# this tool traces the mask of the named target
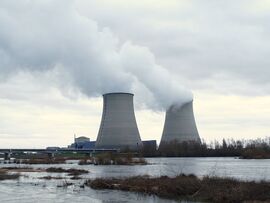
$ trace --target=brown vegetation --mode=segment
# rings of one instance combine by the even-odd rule
[[[89,171],[81,169],[68,169],[58,168],[50,167],[52,168],[48,168],[47,167],[46,172],[63,173],[68,173],[69,176],[77,176],[83,174],[89,173]]]
[[[28,159],[16,160],[15,163],[20,164],[64,164],[66,160],[65,158],[56,158],[52,159],[48,158],[30,158],[32,159]]]
[[[93,160],[90,158],[86,158],[79,160],[78,164],[81,165],[89,165],[93,164]]]
[[[101,153],[103,154],[99,154],[93,159],[93,163],[97,165],[143,165],[147,164],[147,162],[144,158],[140,157],[141,158],[133,157],[135,156],[131,153],[122,154],[108,153]]]
[[[117,178],[105,179],[101,178],[86,181],[85,185],[86,185],[94,189],[108,189],[138,192],[146,194],[156,195],[163,198],[199,201],[216,202],[236,202],[259,201],[270,201],[270,182],[256,182],[252,181],[248,182],[235,180],[230,178],[206,177],[201,179],[193,175],[183,175],[183,174],[173,178],[162,176],[157,178],[153,178],[146,176],[141,176],[126,178]]]
[[[270,159],[270,149],[258,148],[251,148],[244,150],[241,154],[240,158],[247,159]]]
[[[39,177],[39,179],[50,180],[55,179],[56,180],[63,179],[63,177],[57,177],[49,176],[45,176],[43,177]]]
[[[92,164],[99,165],[142,165],[147,164],[146,160],[142,157],[134,157],[134,154],[130,153],[120,153],[122,154],[116,153],[102,153],[98,154],[94,157],[76,157],[73,159],[78,159],[79,160],[78,164],[81,165],[88,165]],[[70,160],[74,157],[57,157],[53,158],[39,157],[31,157],[33,158],[25,159],[19,159],[15,160],[15,163],[20,164],[63,164],[67,161],[65,160]]]
[[[78,180],[82,178],[77,175],[75,175],[69,178],[72,180]]]
[[[3,170],[7,170],[9,172],[18,172],[16,173],[21,172],[43,172],[46,170],[44,169],[36,169],[28,167],[4,167],[0,169],[1,171],[1,169]]]
[[[12,180],[17,179],[21,176],[20,175],[19,173],[14,173],[10,174],[8,173],[8,169],[0,169],[0,181],[5,180]]]

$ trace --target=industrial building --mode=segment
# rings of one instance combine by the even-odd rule
[[[90,138],[83,136],[81,136],[77,138],[76,137],[75,135],[74,139],[75,143],[88,142],[90,142]]]
[[[81,136],[77,138],[74,135],[74,143],[72,143],[72,144],[68,146],[68,148],[75,149],[94,149],[95,147],[95,141],[90,141],[90,138],[83,136]]]
[[[157,144],[156,140],[144,140],[146,141],[142,141],[143,145],[142,152],[144,156],[149,157],[155,156],[157,151]]]
[[[134,95],[129,93],[109,93],[103,95],[103,112],[101,122],[95,147],[98,148],[117,148],[122,149],[137,150],[142,147],[142,143],[137,125],[134,111],[133,98]]]
[[[156,140],[144,140],[146,141],[142,141],[143,145],[143,147],[148,149],[155,150],[157,149],[157,144]]]
[[[191,101],[180,106],[176,105],[174,105],[170,106],[166,112],[166,116],[165,120],[164,127],[160,144],[161,145],[164,143],[168,143],[172,141],[182,142],[187,141],[196,141],[200,142],[200,139],[199,134],[197,129],[193,112],[193,101]]]

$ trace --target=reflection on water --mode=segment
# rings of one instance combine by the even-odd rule
[[[94,203],[109,202],[135,202],[142,203],[146,202],[155,203],[164,203],[173,202],[175,201],[165,200],[149,196],[145,196],[134,193],[106,190],[94,190],[87,188],[82,189],[75,185],[67,188],[57,188],[56,185],[45,183],[40,184],[12,183],[1,183],[0,186],[1,195],[0,193],[1,202],[12,202],[47,203],[56,202],[54,203],[81,202],[89,202]]]
[[[199,176],[208,175],[226,176],[231,177],[248,180],[258,180],[265,179],[270,180],[270,160],[242,160],[234,158],[151,158],[147,159],[150,164],[142,166],[95,166],[93,165],[79,166],[76,161],[71,161],[66,164],[54,165],[33,165],[30,167],[39,168],[57,167],[68,168],[80,168],[89,170],[91,173],[81,176],[86,179],[100,177],[116,177],[140,175],[147,175],[158,176],[163,175],[174,176],[181,173],[192,173]],[[1,202],[28,202],[32,203],[41,202],[95,202],[143,202],[162,203],[173,202],[175,201],[161,199],[151,196],[146,196],[127,192],[104,190],[93,190],[89,188],[79,188],[85,180],[71,180],[64,174],[51,173],[52,176],[63,176],[68,182],[72,182],[75,184],[66,188],[58,188],[57,185],[62,185],[64,180],[43,180],[38,178],[49,175],[45,172],[25,173],[18,181],[10,180],[0,182],[0,198]],[[1,164],[0,167],[15,166],[19,166],[12,164]]]
[[[192,173],[198,176],[203,176],[205,175],[229,177],[246,180],[270,180],[270,159],[266,160],[260,159],[262,160],[252,160],[233,158],[168,158],[159,158],[155,159],[149,159],[150,162],[159,166],[160,167],[154,167],[150,170],[152,175],[170,175],[174,176],[175,174],[184,173]]]

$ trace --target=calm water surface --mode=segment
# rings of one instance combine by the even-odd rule
[[[41,202],[39,203],[48,202],[105,202],[146,202],[159,203],[176,202],[151,196],[146,196],[134,193],[105,190],[93,190],[89,188],[79,188],[86,179],[100,177],[125,177],[137,175],[145,175],[158,176],[163,175],[174,176],[181,173],[191,174],[192,173],[198,176],[210,175],[232,177],[247,180],[270,180],[270,160],[243,160],[235,158],[150,158],[146,160],[151,164],[143,166],[96,166],[92,165],[82,166],[77,165],[77,161],[71,161],[66,164],[54,165],[31,165],[31,167],[38,168],[58,167],[67,168],[82,168],[90,171],[90,173],[82,176],[85,179],[72,181],[65,174],[51,173],[49,175],[54,176],[61,176],[65,177],[66,181],[75,183],[71,186],[66,188],[58,188],[57,185],[61,185],[65,180],[43,180],[38,177],[48,176],[48,173],[22,173],[24,176],[17,180],[0,181],[0,202],[9,202],[13,203],[22,202],[32,203]],[[0,167],[15,166],[25,166],[27,165],[0,164]]]

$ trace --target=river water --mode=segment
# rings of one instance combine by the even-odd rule
[[[80,187],[86,179],[100,177],[124,177],[139,175],[145,175],[158,176],[163,175],[174,176],[181,173],[190,174],[194,174],[200,177],[204,175],[230,177],[246,180],[270,180],[270,160],[246,160],[234,158],[147,158],[149,165],[125,166],[97,166],[91,165],[79,166],[76,161],[70,161],[66,164],[48,165],[32,165],[29,167],[38,168],[58,167],[67,168],[78,168],[89,170],[90,174],[82,175],[83,179],[79,180],[70,180],[66,174],[38,172],[21,173],[23,176],[18,180],[6,180],[0,182],[0,202],[9,202],[14,203],[21,202],[25,203],[48,202],[53,202],[57,203],[64,202],[105,202],[144,202],[161,203],[174,202],[176,201],[166,200],[152,196],[142,195],[135,193],[106,190],[95,190],[88,188],[82,188]],[[75,184],[66,188],[56,186],[62,185],[65,180],[44,180],[39,178],[47,175],[65,177],[67,182],[72,182]],[[0,164],[0,167],[16,166],[18,167],[27,165],[4,164]]]

